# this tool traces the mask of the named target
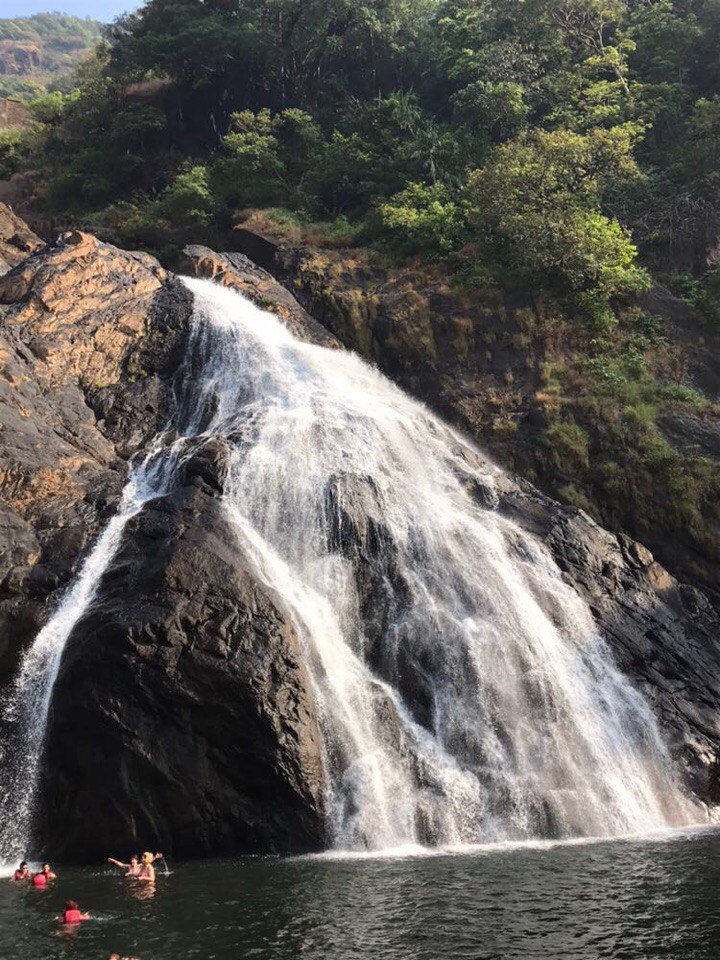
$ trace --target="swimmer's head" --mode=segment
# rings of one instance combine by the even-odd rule
[[[49,873],[51,869],[49,864],[47,863],[46,863],[42,865],[42,872],[45,873]]]
[[[77,902],[68,899],[65,903],[65,910],[75,910],[79,909]]]
[[[28,866],[26,861],[22,861],[20,864],[19,868],[22,870],[27,869],[27,865]]]
[[[151,864],[154,859],[154,855],[150,852],[145,851],[142,855],[142,862],[145,864]]]

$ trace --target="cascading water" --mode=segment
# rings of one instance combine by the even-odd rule
[[[0,826],[0,863],[14,860],[24,855],[29,838],[43,742],[53,688],[58,672],[63,649],[75,625],[92,601],[102,576],[119,546],[126,523],[140,508],[142,501],[137,498],[134,486],[129,484],[119,513],[112,519],[85,561],[77,577],[63,598],[56,612],[38,635],[23,660],[3,712],[4,740],[0,757],[3,784],[0,789],[0,808],[2,815]]]
[[[11,771],[31,773],[29,779],[5,778],[4,818],[15,813],[15,832],[0,836],[0,855],[22,854],[30,822],[30,807],[52,690],[65,641],[93,599],[100,578],[118,548],[127,519],[148,500],[171,490],[178,464],[208,438],[223,437],[231,453],[223,501],[253,571],[293,619],[302,639],[325,747],[329,828],[337,848],[379,849],[415,843],[460,844],[549,836],[613,835],[693,822],[701,815],[681,789],[652,714],[643,698],[616,669],[583,601],[567,586],[543,545],[491,509],[495,469],[444,424],[354,355],[298,342],[278,321],[237,294],[206,281],[187,280],[195,299],[193,331],[179,385],[180,402],[174,422],[129,481],[123,508],[99,540],[56,613],[31,647],[22,664],[5,717],[16,724]],[[24,782],[26,801],[14,801]]]

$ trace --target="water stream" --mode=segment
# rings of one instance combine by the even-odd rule
[[[353,849],[478,843],[539,837],[606,836],[686,824],[700,819],[699,809],[685,796],[651,711],[640,693],[618,672],[583,600],[565,583],[543,544],[495,511],[492,492],[498,470],[440,420],[354,355],[299,342],[274,318],[237,294],[206,281],[187,280],[195,299],[194,325],[177,388],[177,414],[130,477],[121,510],[99,539],[61,603],[26,655],[5,709],[3,771],[0,859],[22,855],[30,842],[33,800],[52,690],[65,643],[88,606],[121,541],[125,523],[148,500],[172,489],[180,463],[209,439],[223,438],[230,453],[223,502],[254,573],[296,623],[303,645],[325,747],[329,828],[335,847]]]

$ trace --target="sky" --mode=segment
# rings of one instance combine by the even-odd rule
[[[89,16],[107,22],[111,21],[121,14],[135,9],[141,5],[141,0],[0,0],[0,18],[11,18],[31,15],[37,13],[52,11],[83,17]]]

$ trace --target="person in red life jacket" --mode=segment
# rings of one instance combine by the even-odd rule
[[[140,862],[138,856],[132,856],[129,863],[125,863],[109,856],[108,862],[122,869],[126,870],[125,877],[137,877],[140,872],[141,868]]]
[[[34,887],[41,888],[45,888],[49,881],[57,879],[57,875],[52,871],[49,864],[45,863],[42,867],[41,871],[33,875],[32,882]]]
[[[63,925],[68,926],[76,925],[83,921],[90,919],[89,913],[82,913],[79,908],[77,903],[72,900],[67,900],[65,904],[64,910],[61,916],[56,917],[56,920]]]
[[[31,880],[31,874],[27,864],[24,860],[20,864],[18,869],[14,872],[13,879],[14,882],[22,882]]]

